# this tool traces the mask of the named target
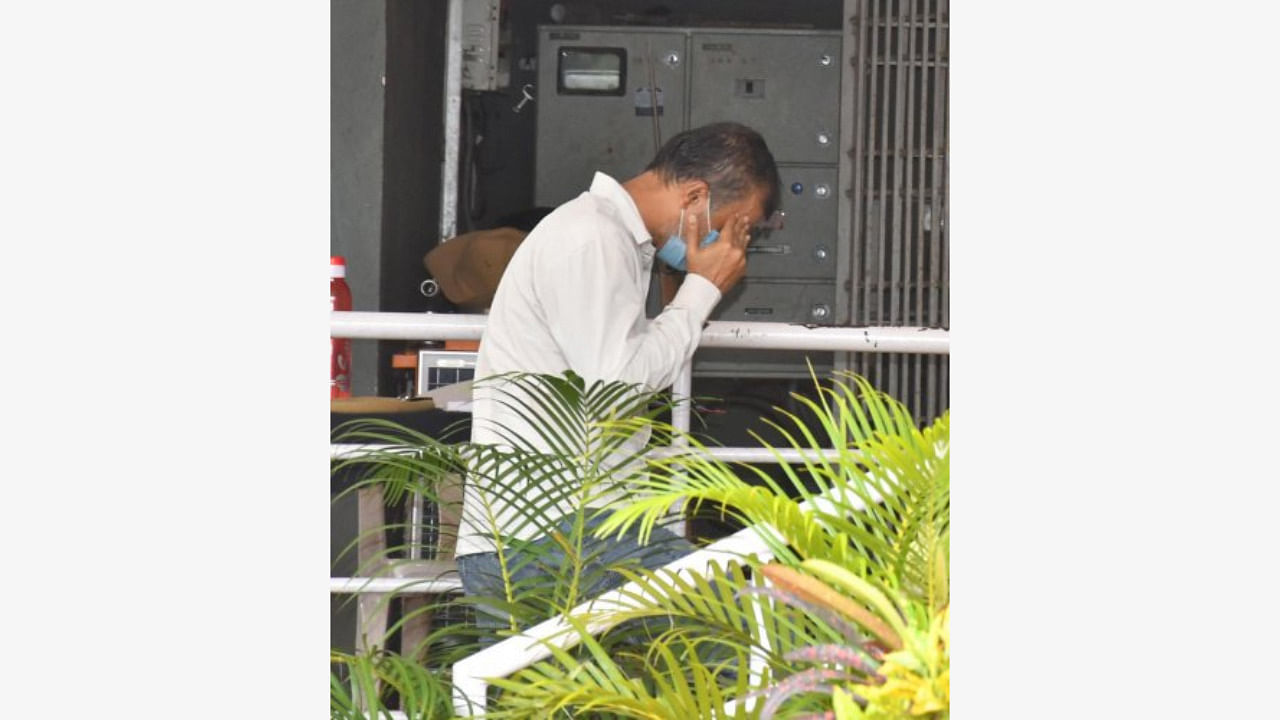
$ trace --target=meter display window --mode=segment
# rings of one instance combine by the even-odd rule
[[[557,90],[560,95],[601,95],[620,96],[625,94],[626,78],[626,50],[621,48],[583,47],[561,47],[558,53]]]

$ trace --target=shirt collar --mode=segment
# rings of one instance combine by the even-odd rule
[[[601,172],[596,172],[588,192],[610,201],[618,210],[625,226],[637,245],[651,241],[651,236],[645,225],[636,205],[629,193],[613,178]]]

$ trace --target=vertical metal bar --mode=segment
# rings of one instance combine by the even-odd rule
[[[928,108],[927,62],[928,58],[928,0],[920,0],[922,17],[916,17],[912,29],[913,41],[918,31],[920,35],[920,42],[912,58],[919,57],[919,64],[912,67],[913,79],[918,75],[919,81],[915,90],[918,100],[913,119],[912,135],[920,137],[912,160],[918,167],[913,203],[915,222],[913,247],[916,272],[915,314],[912,324],[926,327],[926,292],[924,224],[926,163],[925,157],[928,144],[925,134],[925,119]],[[928,358],[916,357],[915,362],[915,382],[913,411],[917,420],[925,420],[923,381],[922,373],[926,371]],[[912,0],[914,13],[916,0]]]
[[[865,227],[862,237],[864,257],[862,317],[862,325],[873,325],[871,294],[874,288],[871,275],[874,257],[872,252],[871,231],[871,219],[877,205],[874,192],[875,140],[878,82],[877,66],[879,59],[879,42],[880,34],[878,25],[880,0],[870,0],[870,51],[868,61],[868,113],[866,117],[866,150],[864,154],[867,176],[867,195]]]
[[[901,324],[900,306],[898,290],[899,273],[902,265],[900,242],[901,238],[901,223],[902,155],[904,148],[901,128],[905,103],[905,87],[903,73],[903,52],[905,48],[901,31],[902,20],[901,15],[903,0],[898,0],[897,17],[893,17],[893,24],[887,30],[895,40],[895,53],[892,61],[886,58],[886,66],[891,68],[894,101],[891,120],[887,118],[889,131],[888,137],[890,165],[888,193],[892,203],[889,207],[891,232],[889,236],[890,250],[890,291],[888,300],[890,325]]]
[[[915,259],[913,233],[915,223],[912,180],[914,176],[914,156],[915,71],[913,66],[915,44],[914,25],[916,0],[904,0],[906,6],[902,9],[899,21],[899,42],[906,44],[900,47],[900,56],[906,58],[899,68],[899,81],[905,102],[905,111],[901,113],[898,125],[901,135],[899,139],[900,154],[899,165],[901,171],[898,179],[900,211],[900,245],[902,249],[898,289],[900,300],[902,325],[909,326],[914,323],[911,309],[912,263]],[[916,358],[904,353],[901,360],[900,400],[915,415],[915,404],[911,395],[912,388],[911,375]]]
[[[886,77],[892,72],[894,96],[892,120],[887,119],[889,152],[891,156],[888,192],[890,201],[889,214],[891,229],[888,239],[889,247],[888,326],[904,326],[899,287],[903,265],[902,250],[902,158],[903,146],[902,139],[903,111],[905,106],[904,59],[903,55],[905,44],[902,35],[902,16],[906,0],[896,0],[896,7],[890,8],[893,12],[892,23],[886,18],[886,30],[894,40],[894,62],[890,65],[890,59],[886,57]],[[899,369],[904,357],[896,353],[886,358],[888,366],[888,384],[886,389],[894,398],[903,399]]]
[[[941,102],[942,132],[942,146],[939,156],[942,164],[941,173],[941,209],[939,215],[939,227],[941,235],[942,265],[941,309],[942,323],[949,327],[949,21],[947,27],[942,30],[939,58],[942,82]]]
[[[942,305],[942,227],[943,223],[941,174],[944,143],[942,116],[945,101],[944,86],[944,52],[947,29],[942,26],[947,0],[935,0],[933,53],[931,72],[933,80],[932,89],[932,106],[931,189],[930,202],[932,213],[932,221],[930,231],[930,256],[931,292],[936,300],[931,313],[930,324],[936,327],[943,320],[940,312]],[[940,411],[943,376],[946,368],[943,363],[935,361],[936,376],[930,397],[930,418],[935,417]]]
[[[385,495],[380,484],[361,488],[357,492],[357,567],[369,570],[369,575],[375,575],[384,566],[387,556],[387,545],[385,529]],[[377,645],[384,645],[388,624],[388,607],[384,594],[362,593],[357,601],[356,635],[354,645],[357,651],[362,652]]]
[[[687,447],[687,440],[685,436],[689,431],[691,426],[692,382],[692,369],[693,363],[692,358],[684,363],[672,386],[672,396],[676,403],[672,409],[672,425],[678,433],[672,440],[672,448]],[[670,527],[671,531],[679,536],[691,540],[688,536],[687,522],[684,513],[684,508],[676,509],[677,518]]]
[[[888,135],[888,89],[890,70],[891,34],[889,30],[889,13],[891,0],[884,0],[881,23],[884,40],[882,51],[877,59],[881,77],[879,92],[882,108],[879,116],[878,141],[878,156],[879,172],[877,180],[877,190],[879,201],[877,207],[877,278],[876,297],[877,325],[882,326],[889,324],[886,311],[886,296],[889,289],[887,254],[890,250],[887,242],[885,225],[888,214],[887,204],[889,200],[888,181],[888,154],[889,150]],[[886,354],[876,354],[876,386],[883,390],[892,391],[883,384],[886,373]]]
[[[926,368],[925,374],[926,382],[925,403],[920,420],[927,424],[937,417],[936,406],[936,400],[938,393],[939,385],[937,381],[940,373],[946,372],[938,357],[931,355],[925,358]]]
[[[876,28],[877,0],[861,0],[859,19],[859,41],[858,100],[857,127],[858,149],[856,178],[858,183],[857,193],[859,208],[855,217],[854,256],[858,263],[854,277],[855,286],[854,299],[857,303],[855,324],[863,326],[870,326],[870,280],[871,252],[869,240],[871,228],[872,196],[872,151],[874,126],[873,122],[875,102],[874,93],[875,79],[874,72],[876,52],[878,41]],[[855,372],[865,377],[869,375],[870,359],[866,353],[855,353]]]
[[[951,130],[947,119],[951,117],[951,0],[942,0],[942,7],[938,16],[938,75],[943,83],[938,101],[942,122],[941,145],[938,149],[938,160],[942,166],[937,173],[942,179],[938,216],[938,248],[942,256],[942,286],[938,292],[942,300],[941,323],[951,328],[951,226],[950,219],[951,197],[951,182],[948,178],[951,162]],[[938,376],[938,414],[952,404],[947,395],[951,377],[951,359],[940,359],[941,372]]]
[[[858,104],[856,135],[858,139],[856,179],[858,183],[856,194],[859,204],[858,210],[855,214],[854,255],[858,263],[853,272],[855,289],[860,290],[862,298],[858,308],[859,325],[867,325],[866,279],[867,267],[867,215],[870,206],[869,195],[868,155],[870,142],[868,133],[869,123],[869,95],[874,56],[871,48],[874,41],[874,26],[871,15],[872,9],[869,0],[861,0],[859,4],[859,56],[857,100]],[[855,353],[856,372],[865,376],[867,372],[865,353]],[[859,295],[855,291],[854,300]]]
[[[653,142],[653,153],[655,157],[661,148],[662,138],[656,93],[656,78],[651,39],[647,39],[645,60],[647,73],[649,98],[652,122]]]
[[[930,299],[928,288],[928,253],[926,217],[929,207],[926,188],[929,168],[930,137],[928,131],[929,97],[929,76],[931,16],[930,0],[921,0],[921,13],[918,24],[920,36],[919,43],[919,76],[917,129],[919,140],[917,159],[919,171],[916,181],[916,197],[918,218],[917,237],[918,254],[917,263],[917,309],[916,325],[928,326]],[[917,421],[928,422],[928,412],[929,379],[933,367],[928,356],[919,358],[920,375],[917,381],[919,399]]]
[[[836,320],[837,325],[852,325],[854,318],[858,261],[857,256],[857,216],[861,206],[859,172],[861,166],[858,155],[861,144],[858,132],[862,125],[858,115],[861,108],[860,79],[863,66],[861,61],[863,50],[861,31],[864,24],[860,10],[861,0],[843,0],[845,30],[842,37],[840,75],[840,151],[837,183],[840,190],[837,218],[837,248],[837,290],[839,299]],[[857,353],[844,352],[836,354],[836,370],[853,369]]]
[[[911,395],[908,403],[913,417],[918,420],[922,418],[924,414],[922,403],[923,395],[920,388],[922,367],[924,358],[920,355],[913,355],[910,360],[911,378]]]
[[[853,240],[855,244],[854,256],[858,262],[854,275],[862,299],[858,304],[858,325],[868,326],[867,278],[868,268],[868,215],[870,211],[870,120],[872,74],[874,70],[874,53],[875,33],[872,3],[868,0],[861,0],[859,18],[858,106],[856,135],[859,139],[856,177],[859,184],[857,193],[859,208],[855,217],[857,224]],[[867,353],[855,353],[857,372],[864,377],[867,373]]]
[[[895,278],[897,284],[895,296],[899,306],[898,323],[903,326],[911,325],[909,320],[910,264],[912,257],[910,249],[910,141],[910,127],[911,51],[914,45],[909,23],[913,17],[912,9],[916,0],[900,0],[897,29],[899,47],[898,96],[896,123],[898,157],[895,178],[895,200],[896,234],[899,260]],[[899,400],[909,406],[908,388],[909,356],[904,353],[898,357],[899,375]]]
[[[675,399],[681,401],[672,408],[672,426],[682,433],[687,433],[691,425],[692,369],[692,361],[690,360],[683,365],[673,384],[672,392]],[[683,437],[676,437],[673,442],[673,446],[683,446],[685,442]]]
[[[907,46],[906,51],[907,62],[906,75],[906,111],[904,115],[905,141],[903,192],[904,202],[904,244],[907,249],[904,259],[904,280],[903,285],[904,325],[918,325],[917,321],[912,311],[912,269],[917,262],[916,253],[916,228],[919,222],[918,206],[914,199],[914,180],[918,174],[915,165],[919,147],[916,141],[916,116],[919,111],[916,95],[920,92],[916,82],[916,24],[918,19],[916,9],[918,0],[909,0],[906,21]]]
[[[902,175],[902,248],[902,325],[918,325],[919,306],[911,312],[911,269],[913,264],[920,265],[915,240],[916,227],[919,223],[919,202],[916,202],[913,181],[916,175],[915,168],[915,116],[920,110],[916,107],[915,94],[920,91],[915,85],[915,5],[917,0],[909,0],[906,9],[906,110],[902,117],[902,126],[904,130],[902,164],[904,171]],[[919,378],[919,357],[904,355],[902,359],[902,404],[907,405],[913,417],[919,414],[918,384],[910,381]]]
[[[409,514],[408,521],[409,525],[408,532],[406,558],[413,560],[422,559],[424,546],[423,531],[425,520],[425,501],[423,495],[417,491],[413,491],[410,498]]]
[[[938,398],[939,408],[934,417],[938,416],[949,407],[949,356],[938,356],[938,362],[940,367],[939,378],[939,389]]]
[[[441,172],[441,192],[440,241],[444,241],[456,235],[457,213],[461,88],[462,32],[462,0],[449,0],[447,15],[444,94],[444,148]]]
[[[934,123],[934,112],[936,108],[937,58],[937,36],[939,32],[939,0],[928,0],[930,4],[929,20],[926,27],[923,77],[927,79],[926,92],[929,102],[928,117],[924,119],[922,131],[928,142],[928,170],[930,174],[930,191],[922,197],[931,218],[927,232],[928,256],[928,308],[923,324],[933,327],[937,325],[936,277],[938,261],[935,244],[938,215],[932,181],[936,176],[937,164],[936,159],[937,141]],[[931,357],[926,361],[925,420],[930,420],[934,416],[936,399],[939,388],[938,377],[940,366],[936,358]]]
[[[682,40],[684,63],[678,69],[674,69],[674,73],[681,83],[682,89],[680,95],[682,99],[683,111],[681,115],[680,131],[691,129],[692,125],[692,112],[694,88],[693,84],[696,77],[696,69],[694,65],[694,43],[691,31],[685,31]]]

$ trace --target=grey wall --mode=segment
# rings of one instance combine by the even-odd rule
[[[366,311],[379,310],[381,246],[383,147],[383,77],[386,51],[386,14],[383,0],[331,0],[331,176],[331,253],[346,256],[354,310]],[[375,341],[353,341],[353,394],[376,395],[377,362]],[[350,596],[331,595],[331,646],[348,652],[354,649],[355,609]],[[349,495],[331,505],[331,563],[356,535],[355,496]],[[333,569],[333,575],[345,576],[355,575],[354,555],[348,553]]]
[[[409,0],[331,0],[331,253],[346,256],[355,311],[420,311],[426,301],[416,290],[425,275],[421,258],[438,240],[444,21],[444,3]],[[353,340],[353,395],[394,395],[397,380],[390,371],[390,355],[404,347],[404,343]],[[339,552],[357,535],[354,497],[347,496],[331,505],[331,559],[337,559]],[[331,598],[331,646],[346,650],[353,648],[355,612],[349,595]],[[353,556],[347,554],[333,569],[334,575],[354,575],[356,570]]]
[[[346,257],[354,310],[378,311],[381,286],[384,118],[384,89],[382,84],[386,52],[386,13],[384,0],[331,0],[331,252]],[[353,395],[374,395],[377,372],[376,343],[369,341],[353,342]]]
[[[422,257],[439,241],[439,230],[443,128],[443,80],[447,3],[416,0],[386,0],[386,87],[383,120],[382,210],[380,284],[380,310],[396,312],[420,312],[427,309],[427,299],[419,292],[419,284],[427,277]],[[409,346],[403,342],[379,342],[379,395],[396,395],[397,379],[390,368],[392,354]]]
[[[446,3],[415,0],[331,0],[331,253],[346,255],[355,311],[411,312],[424,310],[426,301],[417,290],[425,275],[421,257],[438,242],[445,12]],[[398,379],[390,370],[390,355],[405,348],[405,343],[353,341],[353,395],[395,395]]]

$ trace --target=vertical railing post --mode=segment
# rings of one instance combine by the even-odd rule
[[[440,243],[456,235],[460,134],[462,39],[463,28],[462,13],[462,0],[449,0],[447,11],[444,96],[444,140],[441,176]]]
[[[682,367],[672,388],[672,393],[675,403],[672,410],[672,425],[678,431],[672,442],[672,448],[682,448],[687,446],[685,435],[691,427],[691,413],[693,400],[692,391],[692,366],[693,362],[691,357]],[[681,507],[677,520],[672,524],[672,531],[679,537],[687,537],[687,524]]]

